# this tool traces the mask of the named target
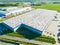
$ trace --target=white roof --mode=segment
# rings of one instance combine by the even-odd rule
[[[25,12],[29,10],[27,9],[32,10],[32,8],[31,7],[12,7],[11,11],[10,9],[9,11],[10,8],[7,8],[8,11],[0,11],[0,14],[2,14],[6,16],[9,15],[11,15],[11,12],[14,16],[14,14],[19,13],[23,13],[25,10]],[[16,8],[14,9],[12,8]]]
[[[13,29],[18,28],[16,27],[22,24],[22,23],[32,27],[37,29],[41,31],[45,30],[51,21],[57,13],[56,11],[47,10],[43,9],[39,9],[35,10],[25,14],[12,18],[5,21],[4,22],[5,24],[13,28]]]

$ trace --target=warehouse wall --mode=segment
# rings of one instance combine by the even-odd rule
[[[4,23],[1,24],[4,25],[4,26],[12,31],[14,31],[14,29],[6,24]]]
[[[14,28],[13,28],[4,23],[1,24],[4,25],[4,26],[12,31],[14,31],[14,29],[15,29],[17,30],[15,31],[19,33],[18,34],[22,35],[26,38],[27,38],[31,39],[42,35],[42,31],[39,30],[34,28],[27,25],[23,24],[20,25],[15,28]],[[16,29],[16,28],[18,27],[18,29]]]
[[[32,27],[28,26],[24,24],[21,24],[21,25],[17,30],[18,33],[23,35],[25,37],[31,39],[42,35],[42,31],[35,29]]]
[[[5,14],[1,13],[0,12],[0,17],[5,16]]]
[[[1,23],[0,24],[0,35],[9,34],[7,33],[12,33],[14,31],[12,31],[6,27]]]

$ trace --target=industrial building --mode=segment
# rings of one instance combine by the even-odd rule
[[[30,7],[9,7],[7,8],[0,8],[0,17],[7,16],[14,16],[27,12],[33,9]]]
[[[2,23],[3,25],[13,31],[21,30],[20,29],[21,27],[25,27],[24,28],[34,32],[38,34],[42,34],[43,31],[46,30],[51,21],[55,18],[53,17],[57,15],[57,13],[58,12],[49,10],[41,9],[37,9],[32,11],[21,15],[7,20]]]

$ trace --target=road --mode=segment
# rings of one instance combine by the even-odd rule
[[[54,45],[54,44],[43,42],[32,40],[27,39],[23,38],[15,37],[5,35],[1,35],[3,36],[0,36],[1,38],[5,37],[4,38],[15,40],[26,42],[35,44],[40,45]]]
[[[3,42],[0,41],[0,45],[16,45],[14,44]]]

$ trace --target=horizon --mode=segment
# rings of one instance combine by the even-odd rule
[[[0,2],[60,2],[60,0],[0,0]]]

